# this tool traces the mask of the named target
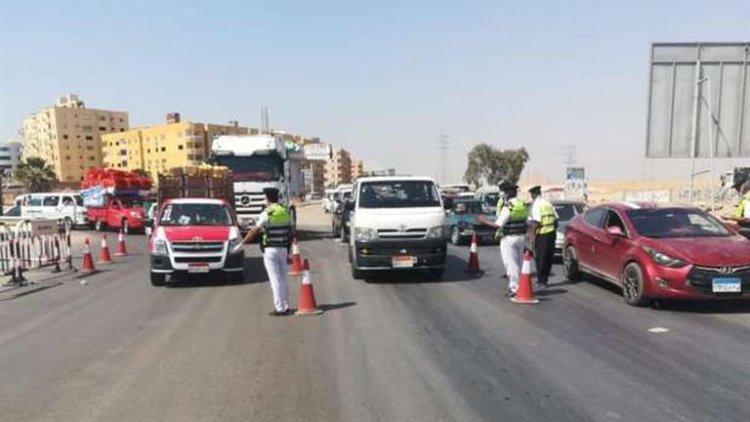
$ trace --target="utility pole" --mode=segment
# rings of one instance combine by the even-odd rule
[[[563,146],[563,161],[566,166],[566,168],[575,166],[577,163],[577,147],[572,144],[567,144]]]
[[[440,164],[440,183],[444,184],[448,183],[448,164],[449,136],[444,134],[439,134],[437,140],[437,145],[440,157],[439,156]]]
[[[268,112],[268,108],[264,106],[264,107],[261,108],[261,133],[265,134],[270,133],[270,126]]]

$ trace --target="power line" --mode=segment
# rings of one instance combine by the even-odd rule
[[[574,167],[577,163],[577,147],[572,144],[567,144],[563,146],[563,163],[568,167]]]

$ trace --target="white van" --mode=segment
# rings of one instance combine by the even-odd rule
[[[445,214],[441,198],[433,180],[425,177],[366,177],[357,180],[353,188],[354,202],[347,205],[353,212],[350,223],[351,235],[349,254],[353,278],[362,279],[365,271],[419,270],[425,271],[430,277],[439,278],[443,275],[446,259],[446,240],[444,232],[444,224]]]
[[[21,217],[31,219],[55,219],[67,229],[71,229],[77,226],[87,226],[87,216],[81,195],[73,192],[62,192],[60,193],[37,193],[22,195],[16,198],[16,202],[20,205]]]

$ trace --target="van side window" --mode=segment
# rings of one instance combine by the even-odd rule
[[[46,207],[48,206],[50,207],[54,207],[58,206],[60,197],[56,195],[54,196],[48,196],[44,197],[42,205]]]
[[[70,196],[66,196],[64,197],[63,198],[63,206],[72,206],[75,204],[75,200]]]
[[[30,196],[26,198],[26,202],[25,205],[28,206],[41,206],[42,204],[42,197],[38,196]]]

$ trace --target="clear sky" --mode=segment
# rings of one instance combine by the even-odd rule
[[[750,41],[750,2],[494,3],[321,3],[249,4],[242,2],[35,3],[0,0],[0,139],[15,139],[23,116],[52,104],[57,96],[77,92],[89,107],[129,111],[133,127],[161,123],[167,112],[178,111],[188,120],[217,123],[238,120],[245,125],[259,126],[261,106],[269,106],[271,126],[307,136],[318,136],[370,163],[395,167],[403,173],[438,175],[437,135],[450,135],[450,175],[456,180],[464,173],[467,150],[482,140],[503,148],[525,146],[531,153],[530,171],[559,179],[563,174],[563,144],[578,146],[577,160],[593,178],[643,177],[671,166],[644,160],[649,47],[655,41]],[[679,174],[685,163],[670,167]]]

